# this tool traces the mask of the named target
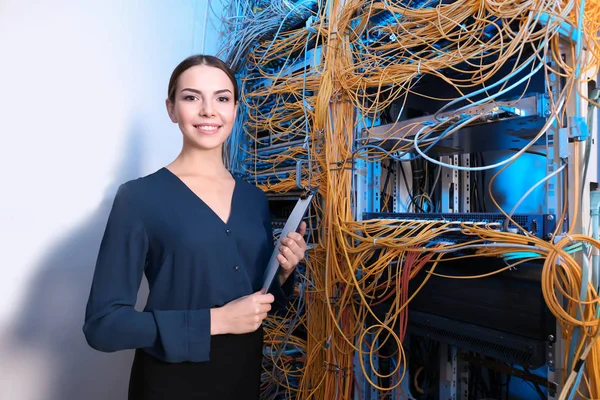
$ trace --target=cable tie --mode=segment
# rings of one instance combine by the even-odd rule
[[[557,243],[561,240],[566,237],[569,239],[569,243],[571,243],[576,242],[570,234],[564,233],[559,235],[554,236],[553,243]]]
[[[314,18],[312,15],[307,19],[306,24],[306,28],[309,32],[314,33],[318,33],[316,29],[313,27],[312,26],[314,19]]]
[[[342,369],[338,366],[340,365],[330,363],[324,360],[324,367],[327,371],[339,373],[338,372]]]
[[[314,109],[308,102],[306,99],[303,99],[303,106],[307,109],[311,111],[315,110]]]

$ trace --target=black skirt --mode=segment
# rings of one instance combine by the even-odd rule
[[[199,400],[203,399],[220,400],[258,400],[260,391],[263,333],[262,328],[255,332],[241,335],[220,335],[211,337],[211,346],[210,361],[199,363],[167,363],[159,360],[139,349],[136,352],[132,367],[129,388],[129,400]]]

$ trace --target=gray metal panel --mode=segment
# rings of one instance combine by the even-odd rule
[[[460,198],[461,204],[460,212],[467,213],[471,213],[471,201],[470,196],[471,182],[471,178],[470,171],[464,171],[462,170],[458,173],[460,174],[461,190]],[[470,167],[470,154],[463,154],[460,156],[461,166],[466,167]]]
[[[440,140],[432,150],[442,154],[459,154],[517,148],[521,148],[528,143],[538,134],[545,123],[548,116],[548,100],[542,93],[515,101],[498,102],[494,104],[486,104],[470,107],[459,112],[453,111],[440,113],[437,120],[432,115],[404,120],[367,129],[363,136],[368,138],[369,143],[378,143],[382,148],[391,149],[401,140],[413,140],[418,130],[425,124],[436,124],[440,121],[447,121],[439,127],[443,130],[462,117],[482,114],[481,118],[452,135]],[[536,144],[543,144],[545,139],[541,138]]]

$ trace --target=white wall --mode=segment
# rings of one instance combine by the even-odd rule
[[[122,182],[154,171],[174,158],[180,149],[180,133],[167,117],[164,104],[169,76],[176,64],[190,54],[202,52],[215,55],[217,43],[214,22],[206,24],[207,34],[203,41],[206,0],[126,0],[68,1],[0,0],[0,400],[76,400],[125,399],[132,351],[104,355],[87,347],[81,329],[96,256],[110,206],[117,187]]]

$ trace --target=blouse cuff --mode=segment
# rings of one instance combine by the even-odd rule
[[[279,282],[278,276],[274,279],[270,289],[270,292],[274,295],[275,299],[274,306],[274,311],[285,308],[290,300],[294,293],[295,281],[295,270],[282,285]]]
[[[202,362],[209,361],[210,357],[211,326],[210,311],[209,309],[202,309],[198,310],[190,310],[188,313],[187,340],[189,357],[191,362]]]

